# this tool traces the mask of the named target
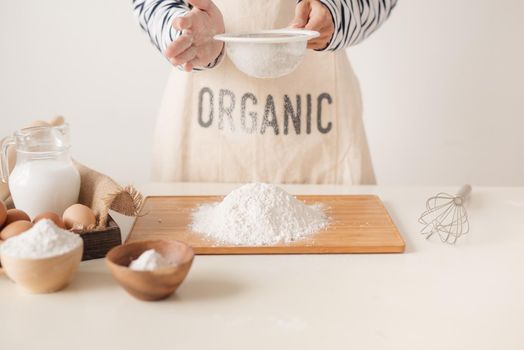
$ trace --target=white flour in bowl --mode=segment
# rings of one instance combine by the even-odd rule
[[[261,183],[251,183],[243,186],[233,191],[219,203],[212,203],[201,205],[193,214],[192,230],[200,233],[222,244],[245,245],[259,246],[296,241],[325,228],[329,223],[321,205],[307,205],[277,186]]]
[[[145,251],[136,259],[131,262],[129,266],[130,269],[140,271],[151,271],[161,267],[170,266],[169,262],[160,254],[154,249],[150,249]]]
[[[45,219],[37,222],[32,228],[21,234],[7,239],[0,247],[0,251],[2,255],[6,255],[12,257],[26,259],[33,259],[44,258],[61,255],[71,251],[83,244],[82,238],[77,234],[62,229],[57,226],[51,220]]]

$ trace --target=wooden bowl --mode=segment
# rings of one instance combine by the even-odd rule
[[[182,242],[173,240],[149,240],[147,241],[139,241],[118,246],[110,250],[106,257],[106,262],[113,276],[122,287],[131,295],[141,300],[150,301],[161,300],[166,298],[173,294],[183,281],[187,275],[192,264],[194,253],[191,247]],[[145,251],[153,248],[174,266],[163,267],[152,271],[141,271],[133,270],[128,267],[132,261],[136,259]]]
[[[30,259],[13,257],[3,254],[0,257],[5,274],[14,282],[30,292],[35,293],[50,293],[58,291],[66,287],[71,280],[81,260],[83,251],[83,244],[69,252],[61,255],[46,258]]]

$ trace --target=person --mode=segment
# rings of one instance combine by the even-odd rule
[[[360,42],[376,30],[389,16],[396,4],[396,0],[304,0],[297,2],[290,0],[133,0],[134,14],[154,45],[160,50],[174,67],[170,76],[160,109],[156,128],[153,167],[153,177],[155,181],[304,183],[327,184],[374,184],[375,179],[362,120],[362,107],[359,85],[348,60],[345,48]],[[216,34],[250,32],[285,27],[301,28],[318,31],[320,36],[308,42],[309,49],[299,67],[287,76],[274,79],[256,79],[238,71],[227,57],[223,43],[212,39]]]

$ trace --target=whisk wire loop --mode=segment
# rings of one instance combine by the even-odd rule
[[[467,212],[464,206],[465,202],[471,191],[471,185],[464,185],[455,196],[442,192],[430,198],[426,201],[426,209],[419,218],[419,222],[424,225],[421,232],[427,239],[437,232],[441,241],[447,243],[452,244],[456,243],[457,239],[461,236],[469,232],[469,221]]]

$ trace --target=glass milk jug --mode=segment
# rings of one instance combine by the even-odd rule
[[[1,173],[2,181],[8,183],[9,188],[15,207],[26,212],[33,219],[36,215],[46,212],[53,212],[61,216],[66,209],[73,204],[77,203],[80,189],[80,176],[71,159],[70,154],[69,129],[67,123],[59,126],[40,126],[21,129],[2,141],[1,164],[2,162]],[[16,152],[16,164],[10,175],[8,154],[12,146]]]

